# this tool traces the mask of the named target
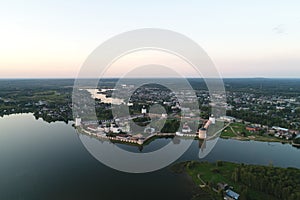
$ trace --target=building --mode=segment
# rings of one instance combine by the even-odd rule
[[[168,115],[164,113],[163,112],[161,117],[163,118],[167,118],[168,116]]]
[[[180,132],[176,132],[175,135],[177,136],[181,136],[181,137],[185,135]]]
[[[240,195],[233,191],[229,189],[225,191],[225,198],[228,200],[238,200]]]
[[[75,119],[75,126],[80,126],[81,124],[81,118],[77,117]]]
[[[205,139],[207,136],[207,129],[205,128],[201,128],[200,130],[199,128],[198,137],[200,139]]]
[[[226,122],[233,122],[237,119],[236,118],[229,116],[224,116],[220,117],[220,119]]]
[[[293,146],[300,147],[300,135],[299,135],[295,137],[292,144]]]
[[[127,105],[128,106],[133,106],[133,103],[132,102],[128,102]]]
[[[288,129],[276,126],[274,126],[271,128],[277,131],[289,132],[288,131]]]
[[[251,132],[255,132],[260,130],[260,128],[258,127],[251,126],[247,126],[246,129],[247,130]]]
[[[147,110],[144,105],[142,109],[141,108],[141,113],[145,115],[147,112]]]
[[[99,131],[98,130],[98,129],[97,125],[91,124],[89,125],[87,125],[87,130],[95,132]]]
[[[109,129],[110,131],[111,132],[116,133],[120,133],[121,131],[121,130],[116,124],[112,123]]]
[[[217,184],[217,188],[220,192],[221,190],[226,191],[228,188],[229,190],[229,185],[225,183],[219,183]]]
[[[211,124],[215,124],[216,122],[216,120],[214,116],[212,115],[213,116],[209,117],[209,121],[211,121]]]
[[[204,128],[206,129],[210,128],[209,127],[212,123],[213,122],[209,120],[205,123]]]
[[[182,131],[184,133],[190,133],[192,131],[190,127],[185,123],[183,126]]]

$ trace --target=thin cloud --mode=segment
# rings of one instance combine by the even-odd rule
[[[273,28],[273,31],[278,34],[282,34],[286,33],[286,28],[284,24],[281,24],[277,25],[277,26]]]

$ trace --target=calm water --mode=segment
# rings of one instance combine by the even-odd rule
[[[116,171],[105,166],[93,158],[83,146],[71,124],[59,122],[49,124],[41,120],[35,120],[31,114],[8,115],[0,120],[0,199],[6,200],[17,199],[99,199],[104,200],[127,199],[189,199],[191,191],[189,182],[184,176],[174,174],[166,168],[156,172],[144,174],[129,174]],[[267,165],[271,162],[275,166],[289,167],[288,166],[300,168],[300,160],[299,156],[300,150],[289,145],[284,145],[279,143],[247,142],[220,139],[209,155],[203,159],[209,161],[222,160]],[[180,160],[198,159],[199,145],[197,140],[193,144]],[[171,139],[159,139],[144,147],[143,151],[148,151],[167,143]],[[135,152],[140,151],[137,147],[121,146]]]

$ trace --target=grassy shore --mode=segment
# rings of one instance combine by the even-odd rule
[[[179,163],[172,166],[172,171],[179,173],[187,173],[192,179],[196,185],[208,194],[209,194],[211,199],[223,199],[224,191],[217,188],[217,183],[225,183],[232,187],[234,191],[240,194],[240,200],[247,199],[253,200],[266,199],[270,199],[274,200],[279,199],[297,199],[300,194],[300,180],[298,180],[300,173],[300,169],[288,168],[287,169],[270,166],[246,165],[242,164],[219,161],[215,163],[188,161],[190,162]],[[200,194],[194,194],[193,199],[202,199]],[[239,172],[241,177],[236,176],[237,172]],[[289,192],[284,193],[288,187],[289,188]]]
[[[249,141],[251,140],[265,142],[273,142],[290,143],[291,145],[292,141],[284,139],[278,138],[264,134],[261,135],[257,133],[246,130],[246,125],[241,123],[232,123],[221,133],[220,137],[224,139],[231,139],[245,141]]]

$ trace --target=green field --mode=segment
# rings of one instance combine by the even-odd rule
[[[247,130],[246,129],[246,125],[242,123],[240,123],[234,122],[236,123],[232,123],[221,133],[221,137],[227,139],[234,138],[232,139],[245,140],[251,140],[267,142],[279,142],[290,143],[292,142],[284,139],[278,138],[264,134],[260,134],[259,132],[251,132]]]
[[[222,133],[221,135],[222,137],[231,138],[232,137],[236,137],[236,136],[233,132],[228,126]]]

